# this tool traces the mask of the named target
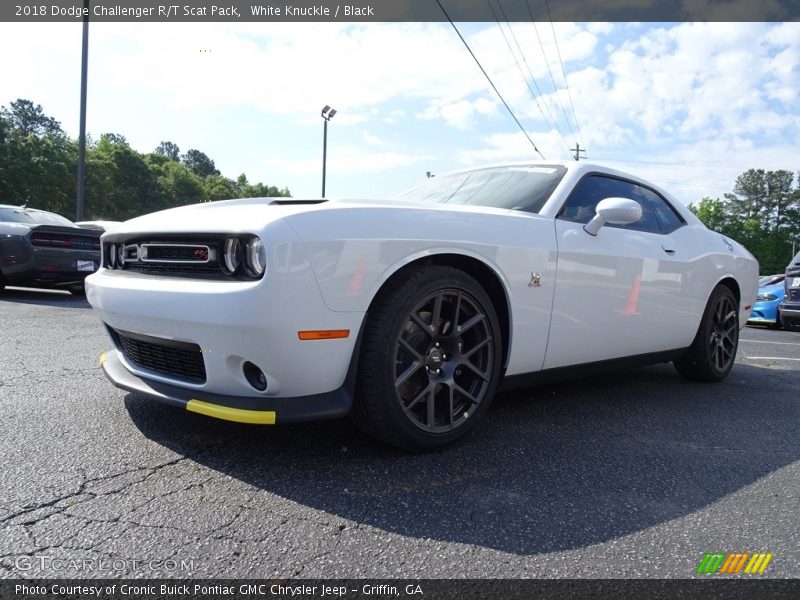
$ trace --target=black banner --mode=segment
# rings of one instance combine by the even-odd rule
[[[459,22],[491,22],[495,20],[493,12],[500,8],[509,21],[603,21],[626,22],[729,21],[787,21],[800,19],[800,2],[793,0],[584,0],[490,0],[447,0],[299,0],[295,2],[264,0],[194,0],[190,3],[172,3],[168,0],[57,0],[41,1],[4,0],[0,5],[0,22],[43,22],[88,20],[102,22],[437,22],[451,20]]]
[[[511,600],[586,598],[601,599],[632,598],[654,600],[678,598],[682,599],[739,599],[796,598],[800,596],[800,580],[725,579],[666,580],[439,580],[133,580],[0,580],[0,598],[26,600],[38,599],[81,600],[89,598],[104,600],[140,599],[147,600],[229,599],[320,600],[387,600],[391,599],[456,600],[488,599]]]

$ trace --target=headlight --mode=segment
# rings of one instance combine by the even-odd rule
[[[222,265],[224,270],[229,274],[235,273],[241,264],[241,245],[238,239],[234,238],[227,238],[223,244],[223,250]]]
[[[757,301],[772,301],[777,300],[777,296],[776,296],[772,294],[758,294],[757,297]]]
[[[117,261],[119,268],[123,268],[125,264],[125,248],[124,244],[119,244],[117,251]]]
[[[116,244],[110,244],[107,248],[107,264],[110,269],[115,269],[117,262],[117,248]]]
[[[264,274],[266,267],[266,249],[261,239],[257,237],[252,237],[245,243],[244,264],[247,274],[254,278],[260,278]]]

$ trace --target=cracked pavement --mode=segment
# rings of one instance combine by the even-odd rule
[[[800,333],[745,328],[737,366],[725,383],[707,385],[686,383],[667,365],[498,396],[486,420],[461,445],[425,455],[407,455],[362,437],[346,420],[262,428],[217,421],[149,401],[114,388],[98,369],[98,356],[112,345],[86,301],[65,294],[11,289],[0,295],[3,320],[0,344],[0,577],[431,577],[691,577],[705,551],[764,551],[776,554],[766,574],[775,577],[800,576],[800,362]]]

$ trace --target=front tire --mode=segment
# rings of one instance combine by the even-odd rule
[[[501,370],[502,344],[499,320],[491,300],[480,284],[464,272],[445,266],[413,266],[380,292],[369,312],[360,354],[357,396],[352,416],[357,426],[366,433],[384,442],[407,450],[422,451],[446,445],[467,434],[489,407],[496,390]]]
[[[695,338],[692,344],[685,354],[674,362],[675,369],[687,379],[699,381],[720,381],[728,375],[734,363],[738,347],[739,333],[739,325],[737,301],[732,291],[723,284],[719,284],[712,291]]]
[[[778,308],[776,311],[776,319],[775,323],[770,326],[771,329],[781,329],[782,327],[782,323],[781,318],[780,311]]]

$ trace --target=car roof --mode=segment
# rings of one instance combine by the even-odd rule
[[[22,210],[34,212],[52,212],[39,209],[29,207],[14,205],[0,204],[0,209],[5,208],[7,209]]]

